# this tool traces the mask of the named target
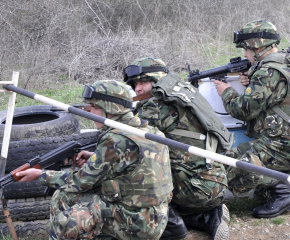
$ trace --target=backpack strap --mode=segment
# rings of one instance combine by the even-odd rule
[[[277,106],[273,106],[271,109],[284,120],[289,123],[290,123],[290,119],[289,115],[286,114],[281,108],[276,105]]]

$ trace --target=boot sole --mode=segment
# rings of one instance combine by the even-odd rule
[[[272,218],[282,214],[282,213],[290,211],[290,206],[288,206],[278,212],[274,214],[264,215],[258,214],[254,214],[253,212],[253,216],[259,218]]]
[[[227,223],[222,219],[221,223],[218,228],[216,232],[215,236],[212,237],[212,240],[228,240],[229,238],[229,228]]]
[[[229,223],[230,219],[230,216],[229,211],[226,205],[224,204],[222,204],[222,214],[221,218],[227,223]]]

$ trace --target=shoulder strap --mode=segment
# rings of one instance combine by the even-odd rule
[[[223,150],[224,149],[230,149],[234,141],[233,133],[230,133],[216,114],[210,105],[207,101],[201,94],[198,89],[193,87],[189,82],[183,82],[178,75],[173,73],[169,73],[166,77],[161,78],[155,85],[151,91],[153,96],[165,102],[170,102],[176,104],[177,106],[190,108],[193,114],[198,118],[200,122],[203,126],[205,130],[211,134],[216,136]]]
[[[289,123],[290,123],[290,118],[281,108],[276,105],[272,107],[272,110],[284,120]]]

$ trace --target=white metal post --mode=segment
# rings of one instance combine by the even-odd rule
[[[10,137],[12,126],[13,117],[15,105],[16,93],[14,92],[10,92],[10,95],[8,103],[7,114],[5,125],[3,140],[1,152],[0,165],[0,177],[3,177],[5,174],[6,163],[8,154],[9,145]],[[18,240],[18,238],[13,224],[11,218],[7,205],[7,201],[3,196],[2,188],[0,188],[0,193],[4,215],[5,218],[11,235],[13,239],[14,240]],[[12,80],[11,82],[7,81],[0,81],[0,84],[11,84],[15,86],[18,86],[19,72],[17,72],[13,71]],[[5,90],[1,90],[1,92],[8,92]]]

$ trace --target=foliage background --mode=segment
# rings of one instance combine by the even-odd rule
[[[79,84],[90,83],[102,79],[121,79],[123,68],[137,58],[145,56],[157,57],[163,59],[171,70],[186,75],[186,64],[190,64],[192,69],[198,69],[202,70],[226,64],[231,57],[243,56],[243,52],[232,43],[233,31],[238,30],[249,21],[260,19],[267,19],[276,25],[283,39],[281,44],[283,48],[288,47],[290,36],[289,20],[290,12],[289,1],[285,0],[242,0],[97,0],[9,0],[0,0],[0,80],[10,80],[13,70],[20,72],[19,86],[29,90],[36,89],[40,91],[46,90],[67,89]]]

